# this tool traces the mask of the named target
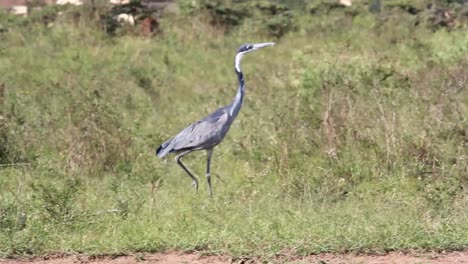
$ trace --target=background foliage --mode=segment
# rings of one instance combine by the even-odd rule
[[[468,40],[465,5],[451,1],[385,1],[385,5],[359,3],[347,9],[328,1],[303,2],[292,0],[288,6],[276,1],[180,1],[178,11],[160,16],[161,33],[151,38],[139,37],[137,28],[125,27],[108,32],[109,8],[103,5],[76,7],[46,7],[25,18],[0,13],[0,224],[0,256],[60,252],[102,254],[180,249],[240,255],[272,256],[286,249],[302,254],[332,251],[445,250],[466,249],[468,233],[467,167],[468,125]],[[201,177],[201,191],[198,195],[189,190],[190,180],[171,158],[161,161],[154,156],[155,147],[191,122],[230,102],[234,96],[237,83],[233,69],[233,55],[241,43],[275,41],[277,46],[247,55],[243,64],[247,86],[245,103],[227,138],[215,151],[213,163],[215,198],[209,199],[203,185],[204,152],[185,158],[193,171]],[[442,11],[450,12],[450,16],[440,15]]]

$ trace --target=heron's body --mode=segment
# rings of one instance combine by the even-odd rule
[[[229,106],[220,108],[208,116],[198,121],[191,124],[174,137],[165,142],[158,148],[157,153],[158,157],[162,157],[169,153],[178,152],[190,149],[196,150],[205,149],[211,149],[220,143],[229,130],[233,120],[229,114]]]
[[[236,96],[231,104],[220,108],[206,117],[198,121],[191,124],[176,135],[159,146],[156,152],[157,156],[161,158],[170,153],[180,153],[176,158],[177,163],[183,168],[192,179],[194,185],[198,190],[198,182],[196,178],[185,166],[181,161],[180,158],[193,151],[205,149],[207,152],[207,170],[206,175],[209,186],[209,192],[211,196],[212,194],[210,171],[210,165],[213,148],[221,142],[229,130],[234,120],[238,114],[242,105],[244,96],[244,90],[245,86],[243,74],[240,69],[240,61],[245,53],[264,47],[273,45],[275,43],[263,43],[259,44],[243,44],[236,55],[235,64],[235,69],[239,82],[238,90]]]

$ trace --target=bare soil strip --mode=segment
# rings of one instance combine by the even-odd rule
[[[34,258],[0,259],[0,264],[19,264],[23,263],[44,264],[125,264],[151,264],[155,263],[162,264],[187,263],[200,264],[204,263],[211,264],[239,263],[261,263],[263,259],[233,259],[227,256],[207,256],[195,253],[186,254],[188,253],[170,252],[172,253],[155,253],[147,254],[139,253],[130,256],[108,257],[92,257],[83,255],[63,256],[53,256]],[[283,256],[272,260],[270,259],[266,262],[283,263],[309,263],[332,264],[356,263],[377,264],[423,264],[468,264],[468,251],[460,252],[407,254],[398,252],[394,252],[383,255],[334,254],[321,254],[303,257],[291,257]]]

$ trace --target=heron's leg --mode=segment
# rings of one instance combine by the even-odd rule
[[[192,150],[188,150],[186,151],[185,151],[176,156],[176,161],[188,175],[189,175],[193,182],[193,184],[197,192],[198,192],[198,182],[196,178],[187,168],[182,162],[180,159],[187,154],[191,152],[192,152]]]
[[[208,183],[209,193],[210,197],[212,197],[212,189],[211,182],[210,167],[211,159],[213,151],[213,149],[207,149],[207,161],[206,178]]]

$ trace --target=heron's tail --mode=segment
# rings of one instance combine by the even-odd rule
[[[167,154],[173,149],[170,147],[172,139],[165,142],[158,147],[156,151],[156,155],[160,158],[164,157]]]

